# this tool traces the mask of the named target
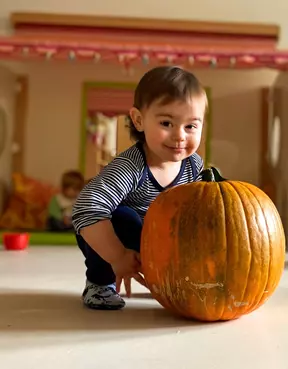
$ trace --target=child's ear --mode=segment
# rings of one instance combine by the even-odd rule
[[[136,108],[134,107],[132,108],[131,108],[129,113],[130,115],[130,117],[135,127],[139,132],[143,132],[144,128],[143,127],[143,121],[141,112]]]

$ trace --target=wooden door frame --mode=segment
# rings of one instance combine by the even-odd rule
[[[269,140],[268,132],[269,128],[269,102],[272,102],[273,106],[273,112],[280,117],[281,113],[281,103],[282,105],[281,88],[279,87],[266,87],[261,89],[261,126],[260,135],[261,139],[260,144],[260,154],[259,173],[260,181],[259,187],[271,198],[273,202],[276,202],[277,194],[275,175],[275,169],[271,168],[268,160]],[[275,101],[277,102],[275,106]]]
[[[267,160],[268,142],[268,138],[267,134],[268,128],[269,101],[270,90],[269,86],[261,89],[261,116],[260,139],[260,150],[259,173],[259,184],[261,189],[263,189],[267,182]]]
[[[86,132],[87,110],[87,99],[90,88],[105,88],[109,89],[109,88],[125,90],[134,90],[136,85],[135,83],[101,82],[97,82],[89,81],[83,83],[82,88],[81,114],[80,138],[80,143],[79,148],[80,146],[79,159],[79,169],[84,175],[85,171],[85,165],[86,153],[85,149],[86,137]]]
[[[27,75],[18,75],[16,78],[16,89],[14,105],[14,116],[12,142],[12,150],[14,145],[18,145],[18,152],[12,152],[12,172],[24,173],[25,169],[25,149],[26,139],[25,135],[27,126],[27,122],[29,85],[29,79]]]

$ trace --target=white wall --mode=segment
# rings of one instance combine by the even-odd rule
[[[10,12],[17,11],[24,11],[70,13],[76,13],[96,15],[135,16],[144,17],[204,20],[221,21],[264,22],[275,23],[280,25],[282,30],[281,47],[288,47],[288,24],[287,20],[288,8],[288,2],[285,0],[263,0],[259,3],[258,0],[221,0],[217,1],[213,0],[179,0],[175,1],[159,0],[146,0],[142,3],[132,0],[108,0],[104,1],[90,0],[69,0],[69,2],[54,0],[1,0],[0,5],[0,18],[7,18]]]

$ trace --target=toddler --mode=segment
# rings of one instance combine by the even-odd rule
[[[49,231],[64,231],[73,230],[72,219],[72,209],[76,199],[80,192],[84,186],[84,179],[81,173],[73,170],[74,171],[68,171],[63,174],[61,180],[61,192],[51,198],[49,205],[48,212],[47,227]]]
[[[91,309],[122,309],[126,303],[119,294],[121,283],[123,279],[128,298],[131,293],[131,277],[145,285],[141,272],[140,253],[140,242],[143,219],[152,201],[162,192],[171,187],[199,180],[199,174],[203,168],[203,161],[195,151],[199,148],[207,103],[207,97],[204,89],[194,75],[180,67],[162,66],[148,71],[141,79],[135,91],[133,106],[130,110],[130,135],[137,142],[118,156],[87,184],[80,194],[74,206],[72,219],[76,234],[78,244],[85,258],[86,270],[86,286],[82,295],[84,304]]]

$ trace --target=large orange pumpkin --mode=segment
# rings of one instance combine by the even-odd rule
[[[280,280],[284,266],[285,254],[285,236],[279,215],[273,203],[265,193],[253,185],[244,182],[224,180],[214,167],[203,171],[202,181],[178,186],[170,189],[159,195],[149,208],[144,221],[141,244],[141,256],[143,272],[148,286],[154,298],[163,306],[172,312],[185,317],[207,321],[228,320],[237,318],[254,310],[264,303],[275,290]]]

